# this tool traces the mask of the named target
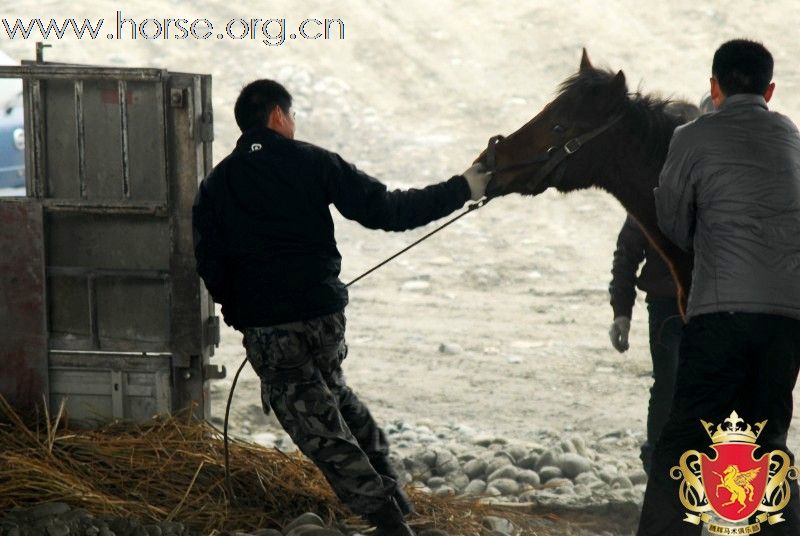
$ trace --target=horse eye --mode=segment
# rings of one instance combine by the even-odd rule
[[[565,128],[559,124],[557,124],[553,126],[552,130],[557,133],[561,133],[565,132]]]

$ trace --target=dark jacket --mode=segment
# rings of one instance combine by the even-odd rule
[[[692,285],[688,300],[687,317],[718,312],[742,312],[774,314],[800,319],[800,133],[789,118],[768,110],[764,97],[750,94],[735,94],[725,99],[718,111],[707,114],[675,130],[655,194],[659,225],[662,231],[679,246],[694,253]]]
[[[333,204],[345,218],[357,221],[368,228],[401,231],[424,225],[459,209],[471,196],[465,177],[456,176],[447,181],[420,189],[388,191],[385,185],[355,168],[338,155],[308,143],[288,139],[264,126],[243,133],[232,153],[220,162],[200,185],[193,208],[193,224],[197,269],[213,299],[221,304],[225,322],[237,328],[265,326],[317,317],[343,309],[348,301],[348,293],[340,278],[341,256],[337,248],[329,205]]]
[[[612,268],[612,279],[609,286],[610,301],[615,317],[622,316],[631,317],[636,295],[635,286],[645,292],[647,301],[655,299],[676,299],[676,287],[668,266],[657,251],[652,246],[636,221],[628,215],[619,233]],[[644,259],[645,263],[637,278],[637,272]]]

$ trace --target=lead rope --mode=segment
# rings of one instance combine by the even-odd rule
[[[362,279],[429,238],[440,231],[466,215],[486,205],[492,198],[486,197],[468,206],[466,210],[454,217],[417,240],[360,275],[345,285],[346,288]],[[240,374],[248,361],[246,356],[238,368],[234,377],[229,394],[226,407],[223,432],[224,440],[224,449],[225,481],[231,501],[234,502],[236,498],[230,478],[229,461],[228,423],[230,409],[235,388]]]

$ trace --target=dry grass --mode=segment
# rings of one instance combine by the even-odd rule
[[[230,454],[232,485],[236,498],[232,501],[225,484],[222,433],[207,423],[186,416],[160,417],[147,424],[115,423],[93,431],[74,430],[65,425],[61,412],[52,419],[48,414],[36,422],[26,422],[0,397],[0,510],[47,501],[61,501],[99,515],[129,516],[154,521],[179,520],[196,533],[207,534],[223,530],[243,530],[282,526],[303,512],[314,511],[328,521],[358,521],[338,501],[319,471],[304,457],[236,440],[231,441]],[[486,533],[480,523],[485,515],[506,515],[508,510],[457,498],[439,498],[409,490],[420,515],[412,522],[415,527],[436,527],[451,534],[470,535]]]

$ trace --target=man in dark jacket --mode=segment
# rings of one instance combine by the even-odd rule
[[[666,421],[671,406],[683,323],[678,307],[676,286],[667,264],[652,246],[636,221],[628,215],[619,233],[613,258],[612,277],[609,287],[610,301],[614,317],[609,333],[612,345],[621,353],[629,349],[628,340],[637,287],[645,293],[649,323],[649,343],[652,362],[653,385],[650,390],[647,419],[647,438],[641,449],[640,455],[645,471],[649,474],[653,447]],[[644,260],[644,264],[637,278],[639,267]]]
[[[741,426],[767,421],[757,439],[756,459],[773,450],[785,451],[794,464],[794,457],[785,445],[793,410],[792,394],[800,365],[800,134],[790,119],[767,108],[774,89],[772,56],[762,45],[745,39],[724,43],[714,54],[710,92],[717,110],[675,130],[655,194],[659,226],[678,246],[694,252],[694,270],[680,352],[673,406],[655,449],[639,527],[638,535],[700,535],[699,526],[683,521],[687,511],[679,499],[679,483],[671,478],[671,471],[685,451],[694,449],[714,455],[708,447],[711,439],[700,421]],[[782,511],[784,521],[776,524],[760,523],[760,533],[800,535],[800,504],[796,480],[790,481],[790,501]]]
[[[219,163],[200,186],[193,209],[197,268],[214,300],[222,305],[224,321],[241,331],[248,359],[262,381],[261,398],[266,412],[270,407],[299,448],[321,469],[339,498],[353,511],[379,527],[375,534],[413,534],[403,518],[413,508],[397,483],[397,474],[388,461],[388,444],[384,433],[344,381],[341,365],[346,356],[344,308],[349,296],[339,277],[341,263],[329,207],[332,203],[342,215],[374,230],[401,231],[418,227],[450,214],[469,200],[482,198],[488,178],[476,165],[444,182],[419,189],[389,191],[382,183],[355,168],[336,154],[295,139],[291,96],[282,85],[270,80],[257,80],[243,88],[235,105],[235,116],[242,133],[233,152]]]

